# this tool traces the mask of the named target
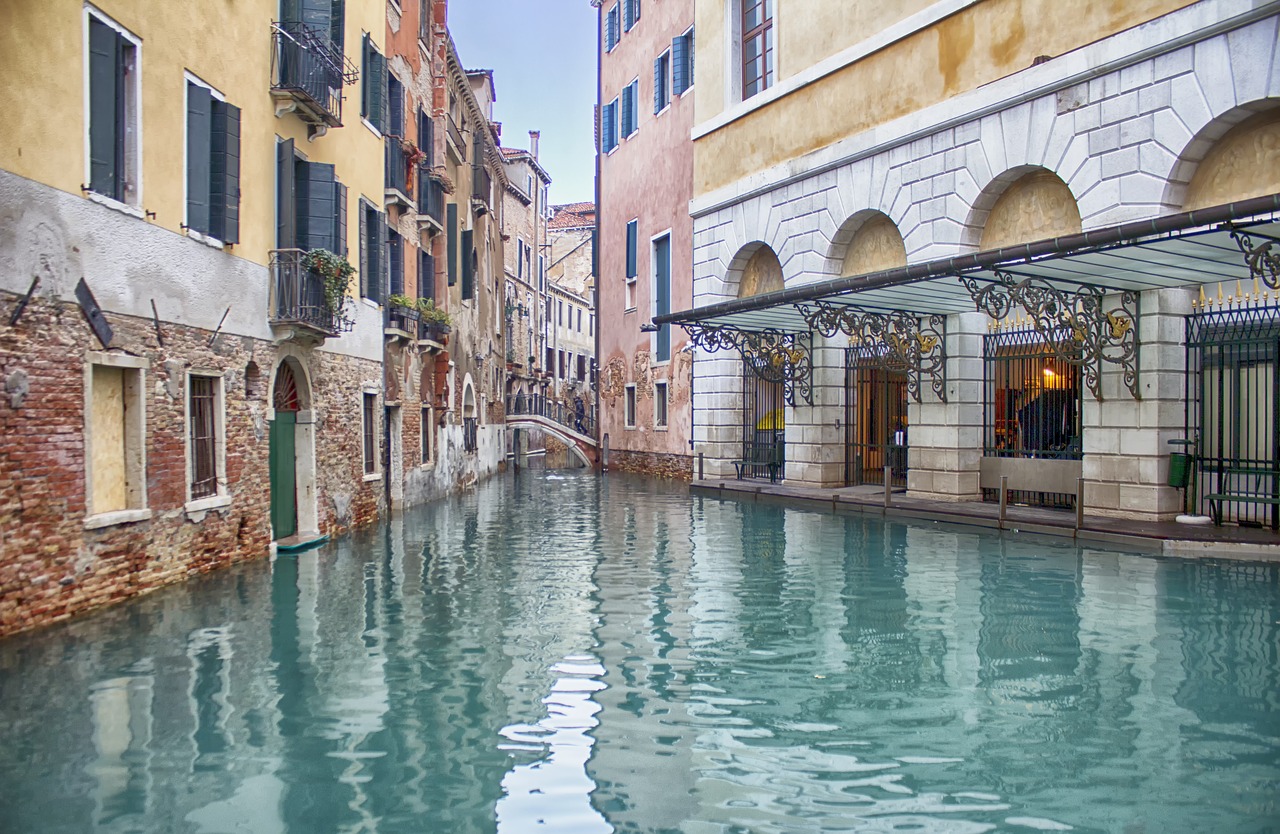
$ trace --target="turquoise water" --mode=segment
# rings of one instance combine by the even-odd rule
[[[691,497],[681,487],[623,477],[521,473],[312,552],[219,573],[71,624],[0,643],[0,832],[684,832],[690,834],[789,832],[1259,832],[1280,830],[1280,571],[1276,565],[1165,560],[931,525],[920,526]]]

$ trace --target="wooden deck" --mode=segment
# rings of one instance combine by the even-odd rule
[[[696,494],[725,499],[781,503],[807,509],[840,513],[856,513],[941,522],[1007,530],[1012,533],[1033,533],[1073,538],[1082,543],[1091,542],[1116,548],[1160,553],[1171,556],[1280,561],[1280,536],[1267,529],[1234,526],[1192,525],[1169,522],[1144,522],[1086,515],[1077,530],[1075,512],[1055,510],[1009,504],[1002,528],[997,504],[981,502],[948,502],[913,498],[903,492],[894,492],[887,507],[883,487],[876,485],[838,488],[818,488],[776,484],[756,479],[693,480],[691,490]]]

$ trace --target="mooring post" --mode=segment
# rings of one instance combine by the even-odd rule
[[[891,479],[892,467],[887,465],[884,468],[884,507],[891,507],[891,492],[892,484]]]
[[[1077,486],[1075,508],[1075,529],[1077,532],[1083,527],[1084,515],[1084,479],[1081,477],[1077,479]]]
[[[698,480],[700,481],[704,479],[704,452],[698,452]]]
[[[1000,482],[999,513],[999,529],[1003,530],[1005,526],[1008,498],[1008,475],[1000,475]]]

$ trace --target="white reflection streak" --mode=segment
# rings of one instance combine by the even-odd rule
[[[518,724],[505,727],[500,734],[512,743],[501,746],[505,749],[516,751],[545,749],[547,753],[536,761],[517,765],[505,775],[502,782],[503,794],[496,807],[498,832],[528,831],[531,824],[547,826],[544,830],[558,832],[612,832],[613,828],[591,804],[590,798],[596,786],[585,770],[595,741],[590,732],[600,724],[596,717],[602,707],[593,698],[594,693],[607,688],[600,678],[605,670],[595,658],[588,656],[570,656],[550,670],[560,674],[543,702],[548,708],[548,714],[536,725]]]

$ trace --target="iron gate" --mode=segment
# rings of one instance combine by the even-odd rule
[[[998,332],[984,337],[984,455],[989,457],[1082,460],[1080,367],[1057,357],[1073,342],[1070,331],[1061,328],[1048,339],[1034,328]],[[1070,494],[1026,491],[1010,491],[1010,501],[1017,503],[1051,507],[1074,508],[1075,496]],[[998,489],[984,489],[984,501],[998,501]]]
[[[874,349],[850,347],[845,349],[845,484],[849,486],[867,484],[884,485],[884,467],[890,466],[891,486],[906,488],[907,481],[907,370],[905,365],[888,361]]]
[[[1217,505],[1224,517],[1243,525],[1269,525],[1273,530],[1280,529],[1280,463],[1275,454],[1280,445],[1280,428],[1275,409],[1280,386],[1280,306],[1223,309],[1187,317],[1187,400],[1186,423],[1189,437],[1199,437],[1197,495],[1202,511]]]
[[[771,464],[777,468],[774,477],[780,480],[785,478],[785,460],[784,387],[781,382],[773,382],[762,379],[752,367],[750,361],[744,359],[742,372],[743,398],[743,459],[742,473],[744,477],[769,478]]]

